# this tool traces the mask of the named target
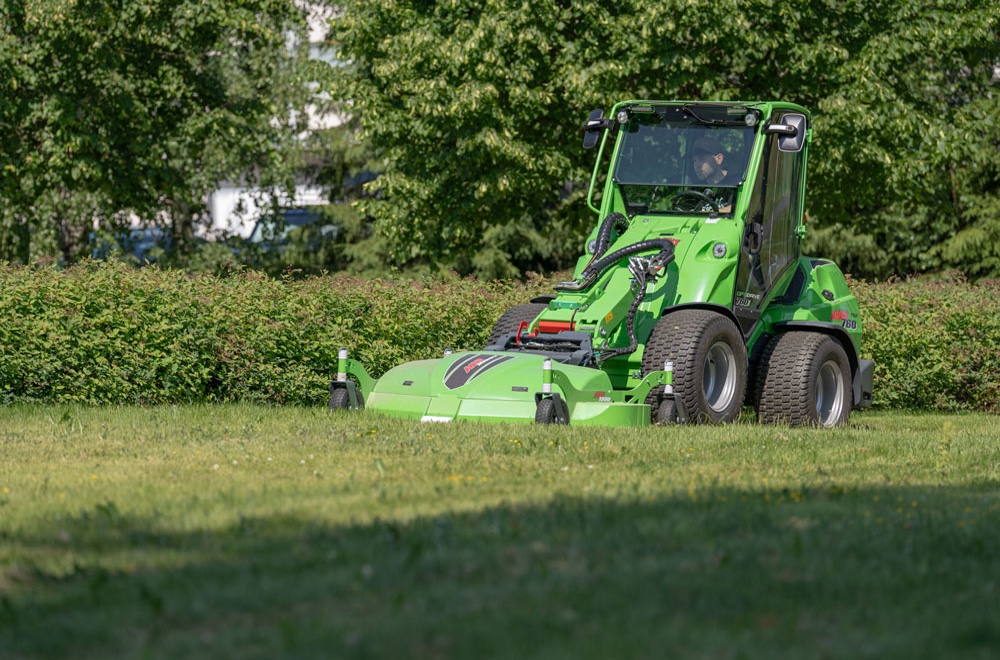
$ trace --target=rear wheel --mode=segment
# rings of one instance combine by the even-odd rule
[[[658,321],[649,337],[643,355],[642,366],[645,373],[665,368],[664,363],[669,360],[673,362],[674,390],[674,402],[667,404],[675,407],[661,413],[660,407],[670,399],[663,399],[663,386],[655,387],[646,398],[651,408],[652,418],[659,423],[669,423],[679,420],[681,406],[689,421],[723,423],[734,421],[741,411],[746,386],[747,358],[745,343],[737,327],[729,318],[707,310],[690,309],[670,313]]]
[[[757,409],[759,421],[768,424],[786,423],[793,426],[804,425],[827,427],[841,426],[847,422],[851,405],[851,373],[849,360],[840,342],[830,336],[813,332],[788,332],[773,339],[765,349],[758,366],[756,387],[759,394]]]
[[[487,345],[492,346],[497,344],[510,334],[517,331],[523,321],[530,323],[544,310],[548,308],[548,304],[540,303],[526,303],[514,307],[505,312],[496,323]]]

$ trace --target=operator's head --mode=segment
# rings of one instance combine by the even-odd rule
[[[716,183],[724,176],[724,172],[721,168],[724,158],[724,152],[720,143],[715,139],[708,137],[701,137],[692,144],[692,163],[695,176],[700,180],[712,183]]]

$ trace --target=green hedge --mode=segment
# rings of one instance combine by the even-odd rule
[[[863,356],[876,361],[875,400],[878,406],[897,409],[958,411],[971,410],[1000,413],[1000,280],[986,280],[973,284],[956,275],[935,280],[907,280],[876,284],[854,282],[850,285],[861,304],[864,335]]]
[[[361,280],[339,275],[304,279],[271,279],[256,272],[239,272],[223,277],[94,262],[65,270],[0,267],[0,399],[4,401],[76,401],[90,403],[158,403],[247,400],[281,403],[318,403],[326,400],[329,382],[336,369],[337,347],[346,346],[377,375],[402,360],[437,356],[446,348],[482,347],[500,311],[548,287],[537,282],[521,285],[482,284],[473,280],[453,278],[435,282],[404,280]]]
[[[506,309],[550,290],[551,283],[536,279],[525,284],[487,283],[453,277],[431,280],[386,279],[362,280],[342,275],[276,280],[247,270],[220,277],[146,268],[137,270],[122,264],[91,263],[65,270],[0,266],[0,402],[22,401],[150,404],[159,403],[247,400],[277,403],[317,404],[326,400],[328,383],[335,371],[337,347],[347,345],[375,376],[403,361],[438,356],[445,349],[482,348],[497,317]],[[882,408],[1000,411],[1000,282],[969,283],[958,277],[931,282],[852,283],[861,302],[865,336],[864,356],[876,360],[875,401]]]

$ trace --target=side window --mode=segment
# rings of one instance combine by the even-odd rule
[[[802,181],[804,152],[790,153],[778,149],[778,135],[771,135],[764,156],[765,160],[754,186],[747,217],[747,239],[743,247],[737,282],[736,301],[737,311],[741,310],[753,316],[766,295],[794,260],[798,251],[799,238],[796,231],[802,212],[799,193]],[[755,243],[760,249],[750,249]]]
[[[796,230],[801,214],[799,194],[802,172],[802,152],[794,153],[781,152],[772,142],[767,165],[768,179],[764,197],[763,212],[764,238],[760,255],[764,279],[764,289],[769,291],[796,255],[799,241]],[[772,136],[772,141],[776,142],[779,136]]]

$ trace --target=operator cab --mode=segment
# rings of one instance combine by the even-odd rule
[[[732,215],[740,185],[745,179],[759,114],[755,109],[738,105],[636,105],[622,107],[616,118],[623,135],[611,176],[629,216],[653,214],[679,214]]]

